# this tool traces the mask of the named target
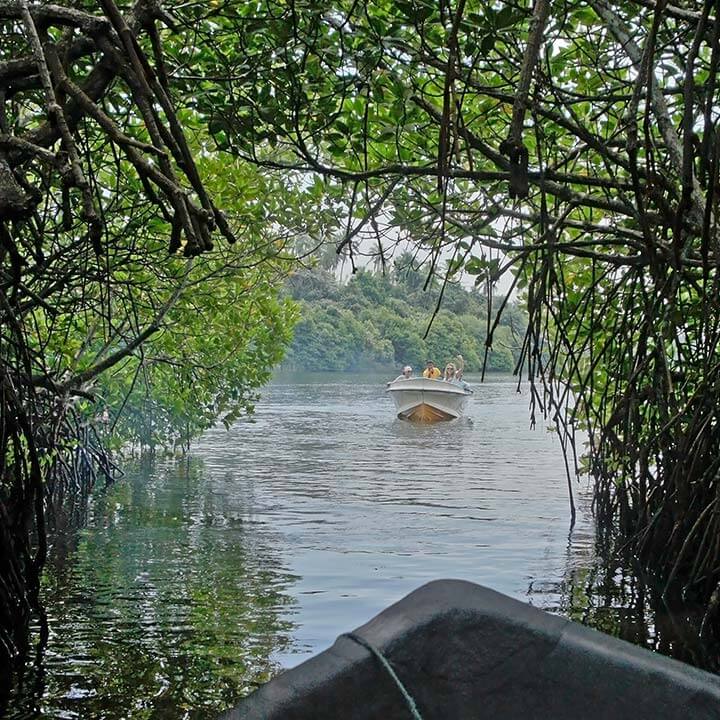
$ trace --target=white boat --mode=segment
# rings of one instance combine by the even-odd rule
[[[437,379],[419,378],[402,378],[389,383],[386,392],[390,393],[396,407],[398,418],[420,422],[433,422],[441,420],[450,420],[460,417],[463,413],[466,403],[472,392],[461,385]]]

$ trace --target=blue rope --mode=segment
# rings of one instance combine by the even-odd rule
[[[414,720],[423,720],[421,715],[414,700],[396,674],[389,662],[380,651],[365,639],[353,633],[344,633],[339,637],[347,637],[365,648],[380,661],[381,664],[388,673],[400,691]]]

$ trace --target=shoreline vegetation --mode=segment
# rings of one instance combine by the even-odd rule
[[[434,315],[441,288],[440,282],[434,279],[424,290],[425,277],[412,266],[412,256],[403,254],[394,262],[392,270],[384,273],[370,269],[360,269],[346,282],[339,282],[332,272],[319,268],[296,271],[288,279],[284,292],[299,305],[300,316],[280,371],[334,371],[391,370],[410,364],[417,375],[421,373],[427,359],[432,359],[440,368],[460,354],[465,358],[465,372],[481,372],[485,358],[487,330],[488,298],[474,288],[468,289],[456,282],[445,285],[439,311]],[[492,347],[487,348],[486,372],[512,373],[520,359],[521,349],[527,326],[527,316],[517,305],[509,302],[493,335]],[[493,298],[491,308],[499,306],[503,298]]]

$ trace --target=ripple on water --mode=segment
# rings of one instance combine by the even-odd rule
[[[396,420],[382,378],[335,377],[332,382],[288,382],[269,385],[253,421],[208,432],[194,448],[192,462],[170,462],[142,468],[94,500],[88,529],[69,540],[65,558],[55,557],[48,569],[44,591],[50,607],[51,638],[45,661],[43,714],[49,717],[159,718],[198,717],[226,706],[276,672],[331,644],[338,634],[357,626],[422,583],[441,577],[466,578],[553,610],[562,607],[567,572],[581,565],[576,547],[569,551],[566,478],[557,438],[541,428],[529,430],[528,396],[515,393],[515,382],[493,382],[477,387],[466,418],[437,425],[415,425]],[[579,526],[586,549],[591,545],[590,524],[583,519]]]

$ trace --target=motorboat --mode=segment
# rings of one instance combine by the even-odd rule
[[[466,403],[472,392],[466,385],[458,383],[439,379],[419,378],[401,378],[387,384],[386,392],[390,393],[397,410],[397,416],[402,419],[418,422],[432,422],[456,419],[463,414]]]

